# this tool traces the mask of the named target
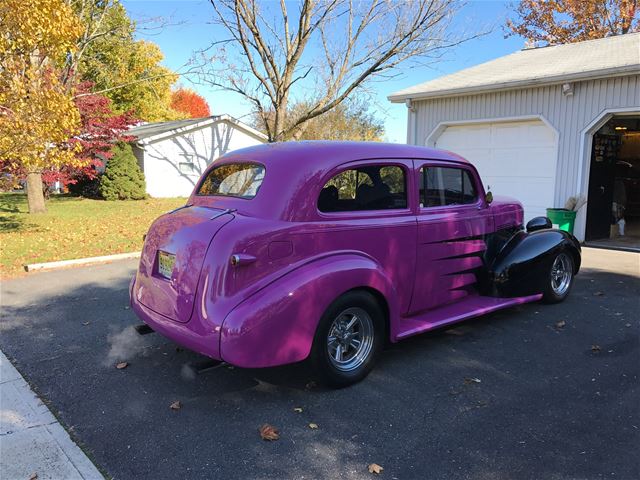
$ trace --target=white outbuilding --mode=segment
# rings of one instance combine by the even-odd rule
[[[463,155],[477,167],[487,187],[494,193],[516,197],[523,202],[527,218],[545,214],[546,207],[563,207],[569,196],[584,195],[588,202],[578,213],[574,232],[580,240],[630,248],[640,248],[640,32],[564,45],[527,49],[393,93],[388,97],[391,102],[405,103],[408,108],[407,143],[443,148]],[[621,217],[626,220],[625,236],[621,238],[618,223]]]
[[[145,176],[148,195],[154,197],[185,197],[190,195],[201,174],[214,160],[230,151],[266,142],[267,138],[264,134],[241,122],[227,115],[221,115],[203,118],[142,124],[131,129],[126,133],[133,137],[132,146],[139,165]]]

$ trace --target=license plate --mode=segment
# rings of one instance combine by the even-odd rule
[[[176,255],[161,251],[158,251],[158,270],[159,274],[168,279],[171,279],[172,274],[175,262],[175,256]]]

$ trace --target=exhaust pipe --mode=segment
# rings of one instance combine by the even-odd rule
[[[141,325],[137,325],[134,327],[138,334],[140,335],[144,335],[152,333],[154,333],[154,331],[151,327],[146,324],[139,324]]]

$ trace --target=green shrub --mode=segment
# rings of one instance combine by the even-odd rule
[[[100,193],[105,200],[138,200],[146,198],[146,186],[144,176],[138,165],[132,150],[131,146],[125,143],[120,143],[114,147],[112,158],[107,163],[106,168],[101,178],[99,187]]]
[[[69,183],[67,186],[68,192],[73,196],[79,196],[92,199],[102,199],[100,191],[100,183],[101,173],[92,178],[88,178],[87,176],[81,176],[76,179],[76,183]]]

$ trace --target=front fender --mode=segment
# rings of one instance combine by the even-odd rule
[[[572,235],[565,231],[548,229],[527,233],[523,231],[517,232],[504,246],[490,265],[489,270],[489,279],[492,285],[494,295],[507,297],[533,295],[544,291],[552,263],[556,255],[561,251],[566,250],[573,256],[575,274],[579,271],[581,260],[581,252],[579,243]]]
[[[220,350],[223,360],[239,367],[253,368],[275,366],[304,360],[309,355],[318,323],[325,310],[338,296],[352,289],[364,287],[376,290],[386,299],[390,315],[398,312],[398,302],[395,290],[381,268],[372,258],[356,253],[340,253],[312,261],[285,275],[243,301],[226,316],[221,329]]]

